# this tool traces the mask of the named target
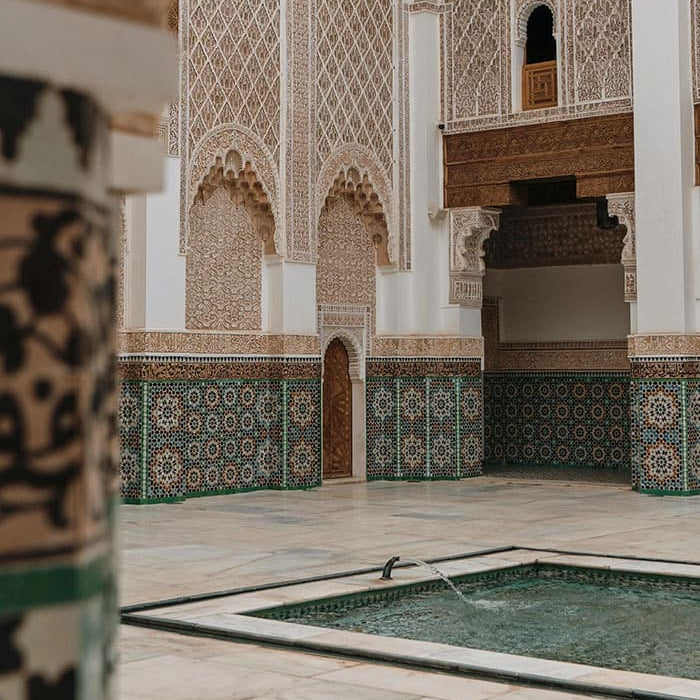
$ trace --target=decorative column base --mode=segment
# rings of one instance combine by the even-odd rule
[[[642,493],[670,495],[689,495],[700,494],[700,357],[632,357],[631,403],[632,467],[633,487]]]

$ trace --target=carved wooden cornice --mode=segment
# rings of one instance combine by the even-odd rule
[[[519,204],[518,194],[512,183],[534,179],[575,176],[577,181],[577,196],[581,198],[605,196],[609,193],[634,191],[634,134],[633,115],[627,113],[458,134],[444,135],[445,173],[444,197],[446,207],[494,206]]]

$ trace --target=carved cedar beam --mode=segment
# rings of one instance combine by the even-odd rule
[[[518,193],[514,183],[535,179],[575,176],[577,180],[577,196],[582,197],[604,197],[608,192],[634,191],[634,134],[633,115],[628,113],[457,134],[449,134],[444,137],[444,189],[445,207],[495,206],[519,204]]]
[[[500,220],[500,210],[477,207],[469,208],[455,209],[450,212],[450,294],[449,303],[466,307],[481,308],[483,297],[482,281],[485,273],[484,244],[493,230],[498,229]]]

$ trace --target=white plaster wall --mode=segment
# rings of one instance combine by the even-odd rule
[[[180,159],[168,157],[165,161],[165,187],[161,193],[148,195],[146,202],[146,274],[145,325],[146,329],[185,329],[185,257],[178,254],[179,236]]]
[[[126,226],[124,296],[124,328],[145,328],[146,274],[146,257],[147,196],[141,194],[126,197],[126,207],[125,212]]]
[[[521,342],[624,339],[629,333],[630,327],[629,307],[624,300],[624,278],[622,265],[599,265],[595,266],[570,266],[488,271],[485,279],[484,290],[487,296],[497,296],[502,299],[501,316],[501,341],[506,342]]]
[[[317,333],[316,300],[316,266],[311,264],[286,262],[283,269],[284,275],[282,299],[283,307],[282,316],[284,320],[283,333],[309,335]]]
[[[693,218],[694,163],[693,105],[691,72],[690,11],[688,0],[634,0],[632,9],[634,85],[636,232],[638,283],[637,323],[639,333],[658,332],[685,332],[694,330],[696,313],[692,262],[693,258],[692,239],[697,236],[697,218]]]
[[[439,28],[435,16],[427,13],[409,15],[410,139],[410,168],[412,272],[377,273],[377,333],[382,334],[409,334],[434,332],[430,317],[434,318],[437,298],[429,283],[435,268],[435,252],[429,246],[435,235],[427,215],[431,200],[438,201],[434,192],[439,174],[439,132],[437,125],[439,118]]]
[[[440,28],[438,15],[430,12],[411,13],[409,20],[410,134],[412,270],[408,273],[383,274],[379,276],[377,288],[377,329],[380,334],[395,333],[423,335],[456,334],[475,337],[481,335],[479,311],[449,305],[449,226],[447,218],[432,220],[428,215],[428,211],[438,211],[442,204],[442,133],[438,127],[441,117]]]

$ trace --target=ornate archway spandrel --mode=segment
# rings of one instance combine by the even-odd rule
[[[180,254],[186,254],[189,235],[189,211],[204,184],[212,184],[217,177],[228,188],[232,180],[238,180],[246,195],[251,194],[247,199],[265,213],[268,209],[272,226],[268,223],[262,226],[254,220],[263,237],[269,237],[274,245],[274,253],[285,255],[285,238],[279,211],[279,179],[275,159],[270,151],[254,133],[243,127],[228,124],[220,126],[208,133],[194,149],[185,183],[182,212],[184,221],[180,228]],[[266,253],[273,246],[266,244]],[[241,177],[230,177],[237,174]]]
[[[360,215],[377,249],[377,261],[380,266],[391,265],[398,259],[397,252],[398,237],[395,230],[396,217],[393,208],[393,199],[391,181],[375,156],[362,146],[354,145],[341,149],[327,159],[319,174],[315,193],[317,222],[329,199],[340,197],[344,198],[355,212]],[[318,244],[318,235],[316,235],[316,247]]]

